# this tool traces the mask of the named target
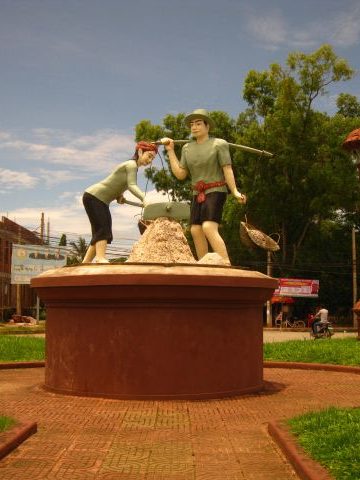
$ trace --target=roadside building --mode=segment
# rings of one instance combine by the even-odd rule
[[[28,244],[39,245],[43,244],[39,236],[35,233],[10,220],[6,217],[2,217],[0,223],[0,320],[5,320],[16,310],[17,302],[21,305],[22,313],[29,314],[28,310],[32,308],[36,305],[36,295],[29,285],[11,285],[11,266],[12,248],[13,244]]]

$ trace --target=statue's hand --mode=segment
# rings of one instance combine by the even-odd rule
[[[117,199],[117,203],[122,204],[124,204],[126,201],[125,197],[121,194]]]
[[[169,151],[174,149],[174,143],[173,139],[172,139],[168,137],[165,137],[160,140],[160,141],[162,145],[164,145],[166,150]]]
[[[245,194],[241,194],[240,192],[236,190],[233,194],[236,199],[239,203],[244,204],[247,202],[247,198]]]

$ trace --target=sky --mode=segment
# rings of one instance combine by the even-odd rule
[[[249,70],[264,71],[273,63],[284,64],[291,51],[313,52],[326,42],[356,70],[360,71],[360,0],[303,0],[299,2],[282,0],[0,0],[0,216],[6,216],[31,230],[39,231],[42,211],[50,230],[50,237],[56,239],[64,232],[71,240],[82,236],[89,240],[90,226],[82,204],[82,194],[87,187],[107,176],[118,164],[130,158],[134,150],[134,128],[143,118],[159,125],[166,114],[188,113],[197,108],[224,111],[236,118],[247,106],[242,97],[243,82]],[[115,242],[114,247],[127,251],[139,237],[137,223],[141,210],[136,207],[115,204],[111,206]],[[357,73],[352,80],[335,85],[316,107],[333,115],[336,110],[336,97],[341,91],[360,97],[360,77]],[[164,201],[164,197],[154,191],[153,185],[145,185],[143,170],[139,169],[138,180],[141,188],[147,190],[148,201]],[[158,157],[154,165],[161,166]]]

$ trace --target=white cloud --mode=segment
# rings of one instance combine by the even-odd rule
[[[280,14],[274,13],[271,15],[267,15],[262,17],[258,15],[250,16],[248,23],[248,29],[251,31],[252,35],[265,44],[266,48],[270,48],[271,49],[286,42],[288,34],[285,20]]]
[[[20,190],[25,188],[30,189],[36,187],[39,183],[49,188],[53,187],[54,185],[69,181],[72,181],[85,178],[85,174],[77,174],[70,170],[52,170],[40,169],[31,175],[26,172],[4,169],[0,168],[0,193],[9,192],[15,190]]]
[[[23,172],[0,168],[0,194],[7,190],[28,188],[32,188],[38,183],[38,179],[32,176],[25,172]]]
[[[39,169],[39,176],[41,180],[46,186],[48,188],[52,187],[57,184],[60,184],[64,182],[77,180],[85,178],[85,175],[76,174],[70,170],[53,170]]]
[[[10,134],[7,132],[0,131],[0,141],[6,140],[10,138]]]
[[[59,198],[63,200],[66,200],[70,198],[70,199],[74,198],[74,192],[72,191],[65,191],[59,195]],[[79,195],[81,194],[76,194]]]
[[[33,131],[33,138],[31,141],[25,140],[7,132],[2,132],[2,136],[0,136],[0,150],[11,150],[16,151],[20,159],[31,160],[42,162],[48,165],[65,165],[78,170],[93,172],[105,172],[114,167],[115,164],[128,158],[132,155],[134,148],[133,136],[113,131],[106,130],[96,132],[92,135],[82,136],[76,136],[63,131],[58,131],[47,129],[37,129]]]
[[[332,11],[300,27],[293,24],[287,19],[283,13],[277,10],[262,13],[260,16],[258,12],[248,14],[248,20],[247,25],[251,35],[258,41],[262,43],[264,48],[268,50],[274,50],[281,47],[300,48],[312,48],[324,43],[329,43],[336,47],[350,47],[359,43],[360,37],[360,6],[349,5],[349,11],[344,11],[344,6],[339,6],[339,11]]]
[[[331,42],[338,46],[343,47],[347,47],[355,45],[359,43],[360,37],[360,5],[355,6],[348,12],[343,12],[339,13],[334,20],[329,22],[330,23],[329,28]]]

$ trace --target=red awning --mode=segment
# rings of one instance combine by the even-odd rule
[[[291,304],[295,303],[295,299],[291,297],[281,296],[273,296],[271,299],[271,303],[276,303]]]
[[[349,134],[343,143],[343,148],[344,148],[351,151],[352,150],[359,150],[360,148],[360,128],[358,128],[349,133]]]

